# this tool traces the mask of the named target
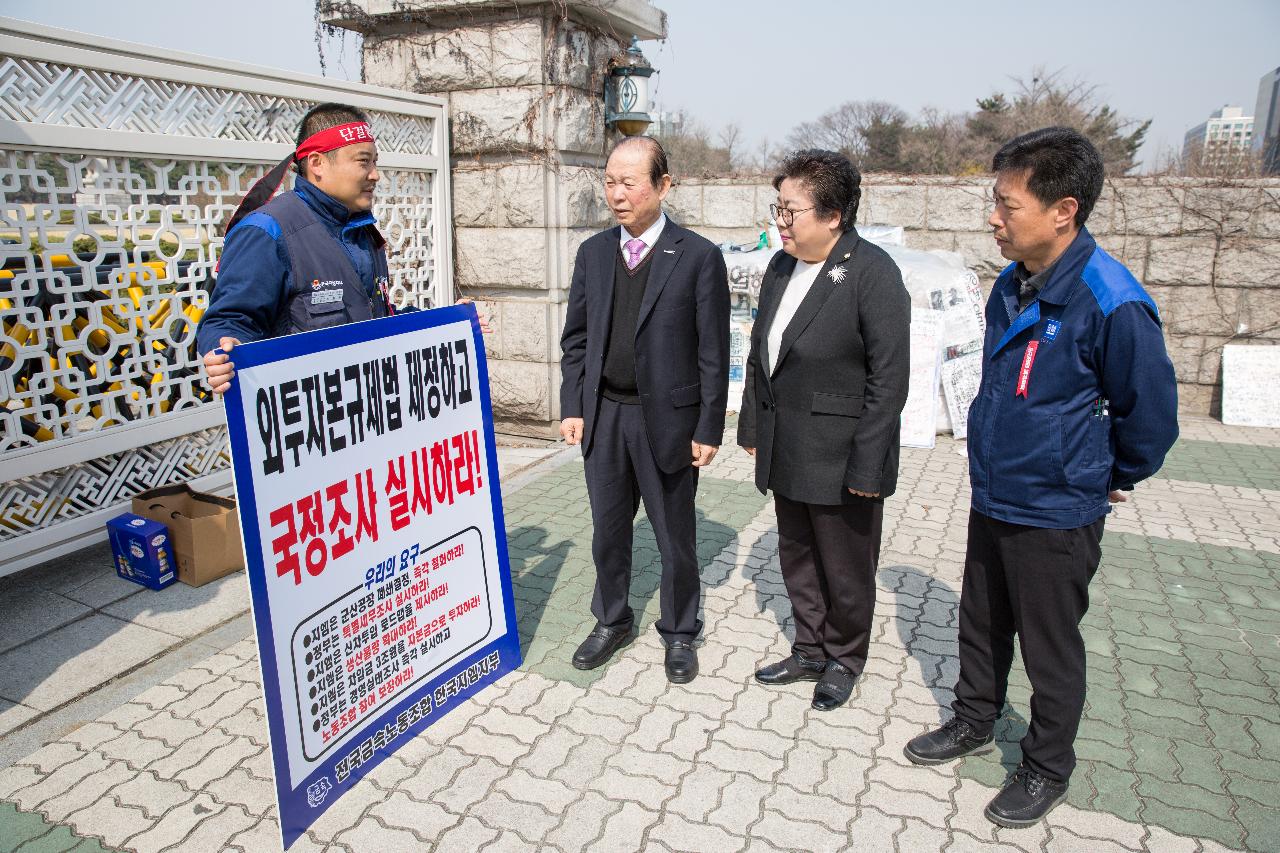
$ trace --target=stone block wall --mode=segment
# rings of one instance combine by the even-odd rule
[[[1087,225],[1105,249],[1123,262],[1144,283],[1160,308],[1169,352],[1179,380],[1180,404],[1185,413],[1220,414],[1221,348],[1226,343],[1280,344],[1280,180],[1254,180],[1226,186],[1206,180],[1173,178],[1124,178],[1109,182]],[[987,291],[1006,262],[997,250],[985,220],[990,212],[990,178],[911,177],[871,174],[865,177],[858,223],[904,226],[908,247],[957,251],[980,276]],[[669,199],[668,208],[676,220],[715,241],[752,242],[767,225],[768,206],[777,196],[766,178],[682,180]]]
[[[359,4],[333,4],[328,21],[363,32],[363,78],[368,83],[441,96],[449,103],[455,285],[460,294],[476,298],[495,331],[485,337],[496,423],[500,431],[551,438],[559,419],[559,339],[576,247],[589,235],[613,222],[599,185],[610,134],[605,128],[602,92],[609,59],[624,49],[633,32],[649,39],[665,33],[665,17],[644,0],[623,0],[602,10],[593,2],[478,3],[467,0],[429,0],[407,6],[384,0],[359,0]]]

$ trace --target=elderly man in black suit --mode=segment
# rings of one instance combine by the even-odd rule
[[[662,562],[658,631],[666,644],[665,669],[671,683],[687,683],[697,676],[698,664],[693,642],[703,627],[698,617],[701,589],[695,546],[695,496],[699,469],[711,463],[721,442],[727,402],[729,305],[726,265],[717,247],[668,219],[660,207],[672,184],[665,153],[655,139],[631,136],[616,145],[605,164],[605,195],[619,225],[588,238],[577,251],[562,338],[561,435],[569,445],[582,445],[594,529],[592,550],[598,576],[591,609],[598,623],[574,654],[573,665],[581,670],[597,668],[634,637],[634,616],[628,600],[632,569],[633,522],[642,499],[655,533]]]
[[[884,501],[896,488],[901,413],[908,393],[910,304],[898,267],[882,249],[861,239],[854,226],[860,198],[860,173],[841,153],[808,149],[788,156],[774,182],[779,200],[771,208],[784,244],[766,270],[747,368],[737,442],[756,458],[756,486],[775,493],[781,570],[792,604],[796,633],[791,656],[758,670],[756,680],[771,685],[817,680],[811,705],[818,710],[834,709],[847,701],[868,657]]]

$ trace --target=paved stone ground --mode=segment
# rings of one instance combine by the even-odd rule
[[[956,614],[968,497],[963,443],[942,439],[933,451],[905,451],[899,493],[888,502],[871,661],[848,706],[826,715],[809,710],[809,685],[768,690],[751,682],[752,670],[787,651],[791,612],[778,571],[773,507],[749,485],[750,459],[734,449],[718,460],[700,486],[700,553],[706,590],[702,675],[689,686],[668,685],[655,632],[656,550],[647,524],[639,524],[633,603],[642,614],[640,639],[601,670],[582,674],[566,662],[590,622],[590,528],[580,462],[563,455],[507,487],[507,521],[525,664],[519,672],[449,713],[329,810],[294,850],[599,850],[748,851],[795,850],[1280,851],[1280,433],[1192,420],[1161,477],[1145,485],[1111,517],[1085,629],[1090,664],[1088,704],[1078,743],[1080,762],[1068,799],[1042,826],[1020,831],[997,829],[981,816],[982,807],[1017,761],[1029,690],[1017,663],[997,753],[934,769],[911,767],[900,754],[906,740],[940,721],[956,675]],[[244,639],[185,668],[0,770],[0,851],[270,850],[279,840],[253,640]],[[57,691],[55,672],[32,689]]]
[[[178,583],[158,594],[115,576],[109,546],[105,541],[17,574],[0,577],[0,747],[0,768],[29,753],[50,732],[60,733],[92,719],[132,695],[251,634],[248,589],[242,575],[230,575],[195,589]],[[500,439],[497,455],[502,482],[521,483],[529,470],[564,448],[534,439]],[[93,702],[82,698],[93,693]]]

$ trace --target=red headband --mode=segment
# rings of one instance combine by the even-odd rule
[[[371,127],[365,122],[353,122],[332,127],[314,134],[303,141],[298,147],[294,155],[295,159],[300,161],[312,153],[325,153],[348,145],[375,141]]]
[[[247,215],[268,202],[279,188],[289,167],[296,161],[301,161],[311,153],[324,153],[350,145],[365,142],[376,142],[370,125],[364,122],[353,122],[332,127],[314,134],[303,141],[292,155],[288,156],[253,185],[233,214],[226,222],[223,233],[227,234]]]

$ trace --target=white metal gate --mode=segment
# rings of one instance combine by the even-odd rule
[[[374,210],[388,243],[393,297],[401,304],[427,308],[453,301],[446,108],[442,99],[222,61],[0,18],[0,405],[0,576],[101,539],[104,520],[125,509],[131,496],[153,486],[184,482],[213,491],[230,488],[229,452],[222,406],[202,389],[195,326],[203,314],[222,242],[218,227],[255,180],[292,150],[298,122],[309,107],[328,100],[351,104],[368,111],[378,139],[381,179]]]

